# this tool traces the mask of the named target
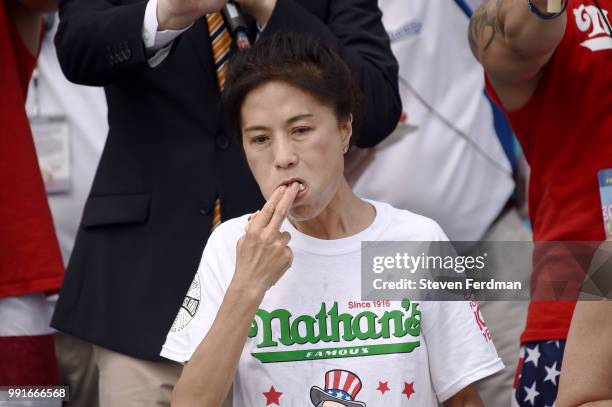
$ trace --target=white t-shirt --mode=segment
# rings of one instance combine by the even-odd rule
[[[513,192],[514,184],[511,167],[495,132],[492,108],[484,93],[484,73],[482,67],[471,53],[467,35],[469,19],[454,0],[382,0],[378,2],[383,14],[383,22],[390,35],[392,50],[399,63],[399,88],[404,110],[408,116],[408,123],[417,127],[415,131],[408,133],[401,128],[374,148],[373,158],[353,186],[353,190],[360,196],[389,203],[398,208],[407,209],[434,219],[439,223],[451,240],[477,241],[481,239]]]
[[[289,245],[294,255],[292,266],[263,299],[250,330],[234,380],[234,406],[263,406],[275,403],[281,406],[318,406],[321,401],[333,400],[350,407],[388,405],[397,407],[408,400],[415,406],[435,406],[468,385],[503,368],[492,343],[483,333],[477,308],[466,302],[412,302],[407,299],[400,301],[360,302],[360,251],[362,241],[425,241],[446,240],[446,236],[433,220],[379,202],[369,201],[376,209],[376,218],[368,228],[353,236],[335,240],[321,240],[302,234],[286,220],[281,229],[293,235]],[[210,328],[234,273],[237,240],[243,235],[248,215],[221,224],[210,237],[194,282],[162,349],[161,356],[180,362],[187,362]]]

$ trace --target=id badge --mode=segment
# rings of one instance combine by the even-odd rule
[[[40,168],[47,193],[51,194],[66,193],[70,191],[71,187],[71,176],[70,141],[70,127],[68,122],[64,116],[38,116],[30,118],[30,124],[33,136]]]
[[[604,226],[607,239],[612,239],[612,169],[603,169],[598,172],[599,187],[602,207],[602,213]]]

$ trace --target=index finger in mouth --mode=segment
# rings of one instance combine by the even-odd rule
[[[276,207],[282,198],[287,187],[286,185],[282,185],[274,190],[274,191],[270,196],[267,201],[257,215],[253,217],[250,227],[261,228],[265,227],[270,221],[275,211]]]
[[[266,228],[271,228],[278,231],[282,223],[287,216],[292,205],[296,197],[299,192],[299,183],[292,183],[288,188],[283,195],[275,209],[274,213],[269,223]]]

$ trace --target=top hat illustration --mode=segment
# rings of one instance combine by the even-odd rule
[[[317,406],[324,401],[335,401],[347,407],[366,407],[365,403],[354,400],[362,387],[361,381],[357,375],[349,371],[343,370],[331,370],[326,372],[325,377],[325,390],[313,385],[310,391],[310,397],[313,404]]]

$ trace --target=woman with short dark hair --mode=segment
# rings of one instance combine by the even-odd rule
[[[465,302],[375,301],[361,302],[361,241],[433,241],[448,240],[435,221],[383,203],[360,199],[351,190],[343,174],[344,159],[358,120],[359,97],[347,68],[335,53],[311,38],[295,34],[279,34],[259,42],[253,49],[238,53],[230,64],[224,97],[228,123],[243,148],[249,166],[267,202],[259,212],[223,222],[210,237],[197,274],[184,305],[187,311],[168,335],[161,356],[187,364],[173,394],[174,406],[220,406],[233,383],[234,406],[278,405],[295,406],[398,406],[407,401],[419,406],[437,406],[438,400],[448,406],[483,405],[470,384],[504,367],[483,329],[476,307]]]

